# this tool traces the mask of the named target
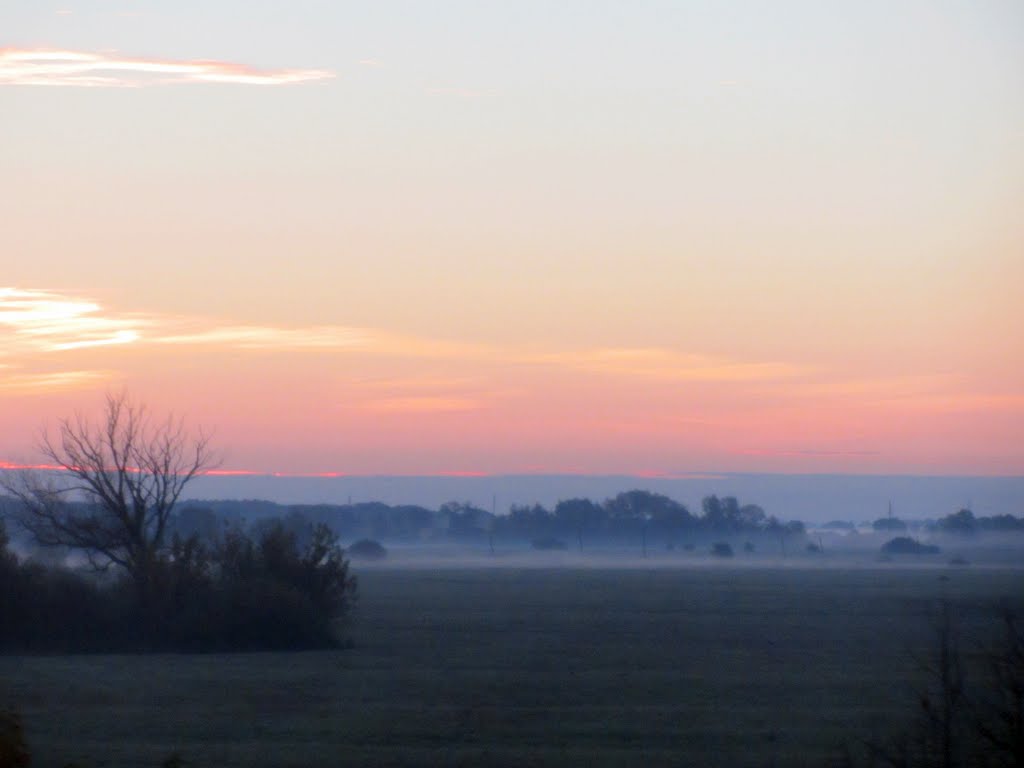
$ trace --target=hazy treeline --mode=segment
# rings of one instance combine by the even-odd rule
[[[874,520],[870,527],[877,532],[901,532],[912,530],[927,533],[962,535],[969,535],[983,533],[1024,532],[1024,517],[1020,518],[1007,514],[988,516],[975,516],[972,510],[964,508],[936,520],[906,521],[892,515]],[[841,521],[833,521],[824,526],[839,530],[854,530],[858,527],[851,522]]]
[[[388,541],[485,540],[504,542],[525,542],[555,539],[583,548],[591,544],[633,544],[646,536],[652,543],[683,544],[733,537],[780,536],[804,536],[806,526],[798,521],[782,522],[755,504],[742,504],[734,497],[706,496],[697,514],[668,496],[642,490],[630,490],[600,502],[579,498],[560,501],[551,510],[540,504],[512,506],[506,514],[497,514],[468,503],[449,502],[434,510],[414,505],[392,506],[377,502],[337,505],[279,505],[264,501],[216,501],[188,502],[176,516],[173,525],[184,535],[216,536],[220,530],[245,525],[258,530],[262,520],[275,518],[301,538],[317,523],[327,524],[345,541],[364,537]]]
[[[105,575],[19,557],[10,549],[8,533],[0,520],[0,648],[50,652],[136,650],[241,650],[325,647],[338,644],[337,622],[343,617],[355,596],[356,584],[334,534],[325,526],[316,526],[303,544],[281,524],[269,524],[254,536],[236,528],[224,531],[212,545],[195,536],[174,535],[168,548],[154,560],[144,586],[121,571]]]
[[[796,544],[805,539],[808,526],[800,521],[783,522],[755,504],[741,504],[735,497],[714,495],[704,498],[698,512],[662,494],[632,489],[600,502],[585,498],[562,499],[552,509],[539,504],[514,506],[499,515],[469,503],[449,502],[434,510],[418,505],[389,505],[379,502],[347,504],[285,505],[260,500],[194,501],[184,504],[172,523],[182,536],[197,535],[209,541],[227,528],[240,527],[255,531],[276,519],[303,542],[316,523],[327,524],[344,542],[364,538],[398,542],[474,541],[486,545],[487,541],[508,544],[556,540],[575,547],[633,545],[646,537],[651,544],[686,545],[721,541],[791,540]],[[1007,515],[979,517],[964,509],[936,520],[906,521],[891,516],[879,518],[868,526],[876,533],[894,535],[909,531],[917,535],[969,536],[978,533],[1024,532],[1024,518]],[[822,527],[836,531],[856,531],[859,527],[852,522],[834,521]]]

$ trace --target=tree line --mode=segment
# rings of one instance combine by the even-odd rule
[[[741,504],[735,497],[710,495],[703,500],[700,513],[695,515],[684,505],[664,495],[643,490],[629,490],[600,502],[585,498],[564,499],[550,508],[540,504],[513,505],[506,514],[497,514],[468,502],[447,502],[435,510],[415,505],[392,505],[376,502],[336,505],[279,505],[264,501],[203,501],[186,503],[171,525],[183,534],[211,538],[227,528],[247,525],[258,528],[262,519],[279,519],[302,539],[316,523],[328,524],[344,541],[362,537],[393,541],[414,542],[436,540],[527,542],[556,537],[582,549],[591,544],[634,543],[646,535],[653,543],[682,544],[716,538],[770,536],[803,537],[806,528],[801,521],[782,522],[754,504]]]

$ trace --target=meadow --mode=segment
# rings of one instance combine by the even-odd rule
[[[845,745],[880,738],[909,724],[922,671],[914,659],[926,659],[934,644],[933,611],[939,597],[950,599],[960,624],[964,649],[975,655],[994,635],[1000,598],[1024,610],[1024,572],[1012,569],[929,567],[784,568],[719,566],[683,568],[429,568],[361,567],[359,603],[347,632],[352,647],[322,652],[188,655],[0,656],[0,705],[14,705],[23,715],[35,766],[156,766],[175,753],[189,766],[405,766],[428,765],[588,766],[681,765],[761,766],[830,765]]]

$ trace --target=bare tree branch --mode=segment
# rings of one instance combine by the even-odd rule
[[[154,423],[145,407],[135,403],[124,393],[107,396],[103,416],[98,422],[91,422],[80,414],[59,420],[56,437],[44,433],[39,448],[47,462],[60,469],[54,473],[24,472],[13,481],[5,479],[0,484],[22,504],[21,523],[42,546],[68,546],[85,551],[93,565],[113,564],[124,568],[140,587],[148,583],[154,562],[165,552],[166,525],[184,488],[194,478],[217,465],[206,433],[192,437],[181,418],[172,416]]]

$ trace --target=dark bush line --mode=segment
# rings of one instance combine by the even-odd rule
[[[12,651],[57,652],[276,650],[338,646],[340,625],[356,597],[356,582],[332,532],[325,526],[317,526],[308,544],[300,549],[294,535],[279,525],[270,527],[255,540],[237,531],[229,531],[215,548],[206,548],[196,537],[174,540],[168,552],[154,562],[145,595],[139,594],[138,584],[122,576],[105,581],[86,574],[19,561],[7,547],[7,538],[0,524],[0,649]]]

